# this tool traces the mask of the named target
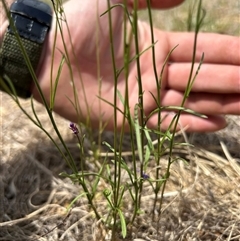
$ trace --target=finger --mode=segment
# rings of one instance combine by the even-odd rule
[[[226,115],[224,114],[240,115],[240,98],[239,94],[221,94],[201,93],[191,93],[187,100],[184,107],[195,111],[202,114],[209,115]],[[163,92],[161,106],[180,106],[183,99],[183,93],[173,90],[168,90]]]
[[[195,92],[221,93],[240,93],[240,67],[235,65],[227,65],[205,64],[203,63],[200,69],[193,85],[192,91]],[[190,70],[192,65],[188,63],[171,63],[168,68],[168,74],[167,87],[173,89],[180,91],[185,91],[189,77]],[[194,76],[199,65],[200,64],[195,64],[193,75]]]
[[[197,38],[197,42],[196,61],[200,61],[203,52],[205,56],[203,61],[210,63],[227,64],[240,65],[240,56],[239,52],[240,46],[240,41],[239,37],[236,37],[224,35],[208,33],[200,33]],[[177,62],[191,62],[192,57],[193,53],[194,33],[177,33],[169,32],[167,34],[169,46],[169,51],[178,45],[178,46],[173,52],[170,57],[170,61]]]
[[[184,130],[187,132],[212,132],[225,128],[227,125],[225,118],[221,116],[209,116],[205,119],[194,116],[189,114],[184,114],[183,112],[180,117],[179,121],[177,125],[177,131],[185,129]],[[175,113],[162,113],[163,118],[163,122],[161,124],[161,129],[166,131],[169,127],[175,115]],[[149,129],[150,128],[156,128],[157,119],[157,115],[153,116],[148,124]],[[170,129],[173,130],[173,128]]]

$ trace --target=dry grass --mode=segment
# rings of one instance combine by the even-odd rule
[[[239,16],[239,2],[234,0],[224,1],[226,0],[214,0],[212,1],[203,1],[203,7],[207,14],[202,27],[201,31],[211,32],[215,32],[240,36],[239,21],[240,21]],[[154,21],[154,25],[159,28],[164,30],[185,31],[187,30],[187,24],[188,14],[190,7],[194,1],[190,0],[185,0],[185,2],[177,7],[172,9],[161,11],[154,11],[153,19]],[[141,15],[142,19],[147,19],[147,12],[142,10]]]
[[[1,129],[0,156],[0,240],[8,241],[34,241],[67,240],[100,241],[107,240],[109,234],[100,223],[95,223],[94,216],[83,197],[79,200],[69,214],[66,213],[66,207],[81,191],[80,187],[72,184],[69,180],[59,178],[58,174],[68,169],[60,156],[46,136],[35,127],[21,112],[6,94],[0,93],[0,125]],[[172,167],[170,178],[164,198],[162,217],[159,223],[151,220],[149,213],[153,200],[153,194],[145,184],[143,195],[144,212],[138,219],[132,229],[132,237],[128,237],[126,241],[132,241],[138,238],[145,241],[166,240],[178,241],[193,240],[240,240],[240,141],[239,137],[240,123],[240,117],[229,117],[229,127],[217,133],[207,134],[192,134],[187,136],[190,142],[195,144],[194,148],[175,149],[174,155],[186,158],[188,165],[176,161]],[[205,29],[238,35],[239,21],[237,14],[239,7],[235,0],[225,1],[214,0],[207,4],[212,25],[208,23]],[[187,5],[165,12],[155,12],[155,22],[166,28],[177,29],[173,19],[179,19],[178,28],[185,25]],[[61,132],[77,161],[79,160],[79,151],[75,144],[75,141],[68,129],[68,121],[56,116]],[[43,107],[37,104],[37,110],[42,121],[56,139]],[[98,204],[104,214],[107,207],[100,194]],[[94,168],[92,164],[93,159],[90,154],[85,164],[90,171]],[[103,139],[112,140],[112,133],[104,133]],[[30,111],[30,105],[29,101],[22,101],[23,105]],[[131,211],[125,196],[125,208]],[[90,143],[86,142],[85,146],[86,150],[90,150]],[[131,156],[126,156],[126,160],[131,160]],[[128,140],[126,140],[126,151],[128,148]]]

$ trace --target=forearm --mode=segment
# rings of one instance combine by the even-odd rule
[[[4,34],[6,31],[8,24],[6,13],[3,1],[5,2],[7,7],[9,7],[14,0],[0,0],[0,46],[1,46]]]

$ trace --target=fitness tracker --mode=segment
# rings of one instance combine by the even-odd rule
[[[32,77],[25,60],[21,46],[17,37],[17,33],[19,35],[22,45],[31,63],[33,70],[36,71],[41,55],[45,39],[51,26],[52,18],[52,11],[49,5],[46,4],[37,0],[17,0],[10,6],[10,14],[13,25],[9,24],[9,25],[3,39],[2,45],[0,49],[0,75],[4,83],[11,90],[8,80],[10,80],[15,89],[17,96],[24,98],[29,98],[31,95]],[[0,85],[0,90],[6,91],[1,84]]]

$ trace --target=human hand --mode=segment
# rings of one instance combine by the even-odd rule
[[[94,128],[98,128],[100,118],[107,123],[107,129],[113,129],[113,107],[99,99],[99,78],[101,78],[101,98],[113,103],[114,89],[114,79],[109,39],[108,19],[107,15],[99,17],[107,8],[107,1],[98,1],[99,6],[98,10],[96,1],[92,0],[87,2],[75,0],[70,0],[64,6],[65,12],[71,37],[69,37],[67,28],[63,27],[64,40],[67,45],[74,81],[78,95],[78,99],[81,111],[81,121],[85,121],[89,117]],[[180,121],[182,127],[188,126],[188,131],[214,131],[226,127],[226,122],[223,115],[228,114],[240,115],[240,87],[239,66],[240,62],[239,51],[239,38],[235,37],[213,34],[199,34],[196,61],[199,61],[203,51],[205,55],[205,59],[185,106],[197,112],[207,115],[209,119],[202,119],[183,112]],[[171,64],[166,67],[164,74],[161,91],[162,100],[162,106],[174,105],[179,106],[182,100],[190,69],[193,49],[193,33],[176,33],[164,32],[154,29],[155,38],[158,42],[155,47],[156,53],[156,64],[160,73],[167,54],[172,48],[179,45],[170,58]],[[74,101],[74,97],[69,70],[69,67],[65,64],[61,73],[58,86],[54,110],[61,115],[74,122],[79,121],[76,112],[68,98]],[[151,50],[147,50],[140,58],[144,95],[144,108],[146,116],[157,107],[151,93],[156,96],[157,92],[153,71]],[[54,26],[50,33],[46,54],[42,64],[38,71],[38,78],[40,86],[47,100],[49,101],[51,88],[50,87],[51,66],[54,37]],[[116,64],[119,69],[123,64],[122,21],[122,10],[120,7],[112,10],[112,18]],[[129,101],[132,112],[138,100],[138,87],[136,79],[137,74],[135,62],[130,65],[129,80]],[[147,24],[139,21],[139,44],[140,52],[151,45],[150,30]],[[53,67],[53,80],[56,79],[58,69],[62,56],[65,52],[60,34],[58,32]],[[124,76],[120,75],[118,82],[118,89],[124,96],[125,84]],[[161,127],[166,129],[174,116],[170,114],[164,120]],[[148,122],[148,127],[155,127],[157,123],[157,116],[152,116]],[[35,86],[32,93],[35,99],[42,101]],[[118,122],[118,127],[122,127],[122,117],[119,111]],[[152,1],[155,7],[167,7],[166,5],[158,6],[159,1]],[[168,2],[170,7],[180,2],[173,0]],[[119,100],[118,107],[123,109]],[[75,50],[71,49],[70,41]],[[96,58],[98,51],[100,59]],[[95,44],[98,38],[98,45]]]

